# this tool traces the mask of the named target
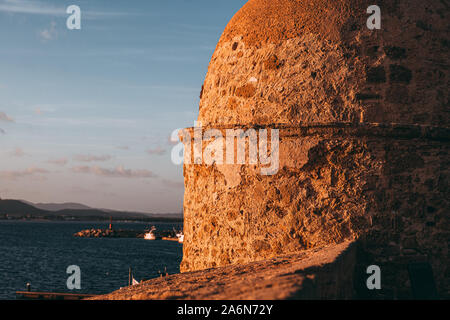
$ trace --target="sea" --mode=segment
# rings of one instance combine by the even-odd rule
[[[16,291],[26,291],[28,282],[31,286],[31,291],[64,293],[103,294],[117,290],[128,285],[130,267],[134,278],[138,281],[151,279],[166,273],[170,274],[179,273],[179,267],[182,257],[182,244],[170,241],[152,241],[135,238],[76,238],[73,234],[84,229],[99,228],[104,229],[108,227],[108,222],[60,222],[22,221],[2,220],[0,224],[0,300],[16,300]],[[113,224],[114,228],[143,231],[154,225],[159,230],[180,230],[183,225],[166,223],[149,224],[130,222]],[[68,290],[67,281],[71,274],[67,274],[67,268],[72,265],[79,266],[81,273],[81,289]]]

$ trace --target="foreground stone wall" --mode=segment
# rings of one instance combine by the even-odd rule
[[[142,300],[179,299],[188,300],[192,299],[201,300],[252,300],[295,299],[350,299],[354,297],[353,280],[353,270],[355,266],[356,245],[350,241],[339,245],[332,245],[321,248],[312,249],[302,253],[282,256],[273,259],[245,264],[173,275],[161,278],[153,279],[137,285],[124,288],[110,294],[94,297],[89,300]]]

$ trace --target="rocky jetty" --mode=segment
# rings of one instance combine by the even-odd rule
[[[89,229],[83,230],[74,234],[75,237],[98,238],[144,238],[144,233],[140,231],[131,230],[97,229],[96,229],[92,228],[94,229]]]
[[[133,230],[125,230],[119,229],[121,230],[109,229],[97,229],[93,228],[89,229],[83,230],[74,234],[75,237],[100,238],[144,238],[145,232]],[[176,232],[169,230],[163,230],[159,231],[154,231],[155,236],[155,240],[171,240],[175,241],[179,239],[176,236]]]

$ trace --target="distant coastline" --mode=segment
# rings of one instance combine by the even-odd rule
[[[34,221],[38,220],[45,221],[105,221],[122,222],[126,221],[141,222],[157,222],[178,223],[183,222],[183,217],[181,213],[169,213],[161,214],[119,211],[90,208],[84,205],[69,203],[67,204],[68,208],[64,209],[64,204],[49,204],[48,207],[52,208],[59,207],[59,210],[44,210],[46,204],[41,204],[35,205],[30,202],[22,200],[4,200],[0,199],[0,220],[17,220]],[[80,207],[80,209],[73,209],[74,205]]]

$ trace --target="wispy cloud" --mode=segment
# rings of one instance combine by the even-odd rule
[[[0,3],[0,12],[15,13],[29,14],[46,15],[62,15],[66,13],[64,7],[57,7],[44,3],[40,1],[22,0],[2,0]]]
[[[102,117],[94,118],[82,118],[54,117],[43,117],[39,118],[33,117],[21,117],[21,124],[27,124],[47,126],[64,126],[62,127],[75,126],[77,127],[82,126],[100,128],[108,128],[113,126],[117,128],[133,128],[136,124],[137,119],[122,119]]]
[[[4,112],[0,112],[0,121],[9,122],[14,122],[14,119],[10,117],[5,113]]]
[[[45,15],[56,16],[67,16],[66,9],[68,7],[63,5],[55,6],[42,1],[34,0],[0,0],[0,12],[3,12],[13,14]],[[127,15],[136,15],[136,13],[119,12],[105,11],[86,11],[82,10],[82,17],[88,19],[121,17]]]
[[[148,154],[153,155],[162,155],[166,153],[166,150],[164,148],[158,147],[153,149],[148,149],[147,152]]]
[[[76,161],[83,162],[104,162],[108,161],[112,159],[112,156],[108,155],[94,156],[96,155],[76,155],[72,158]]]
[[[6,171],[0,171],[0,177],[2,178],[9,179],[13,179],[41,174],[46,174],[50,172],[46,170],[41,168],[32,167],[24,170],[14,171],[16,170]]]
[[[26,154],[21,148],[17,148],[11,152],[11,156],[16,157],[22,157],[26,155]]]
[[[60,166],[64,166],[68,163],[68,159],[66,158],[60,158],[58,159],[52,159],[48,160],[48,163]]]
[[[56,29],[56,22],[52,21],[49,27],[43,30],[38,33],[39,37],[44,41],[48,41],[56,39],[58,37],[58,33]]]
[[[119,166],[113,169],[103,168],[96,166],[79,166],[71,169],[75,173],[93,174],[98,176],[107,177],[133,178],[154,178],[157,176],[153,172],[144,169],[140,170],[136,170],[126,169],[122,166]]]

